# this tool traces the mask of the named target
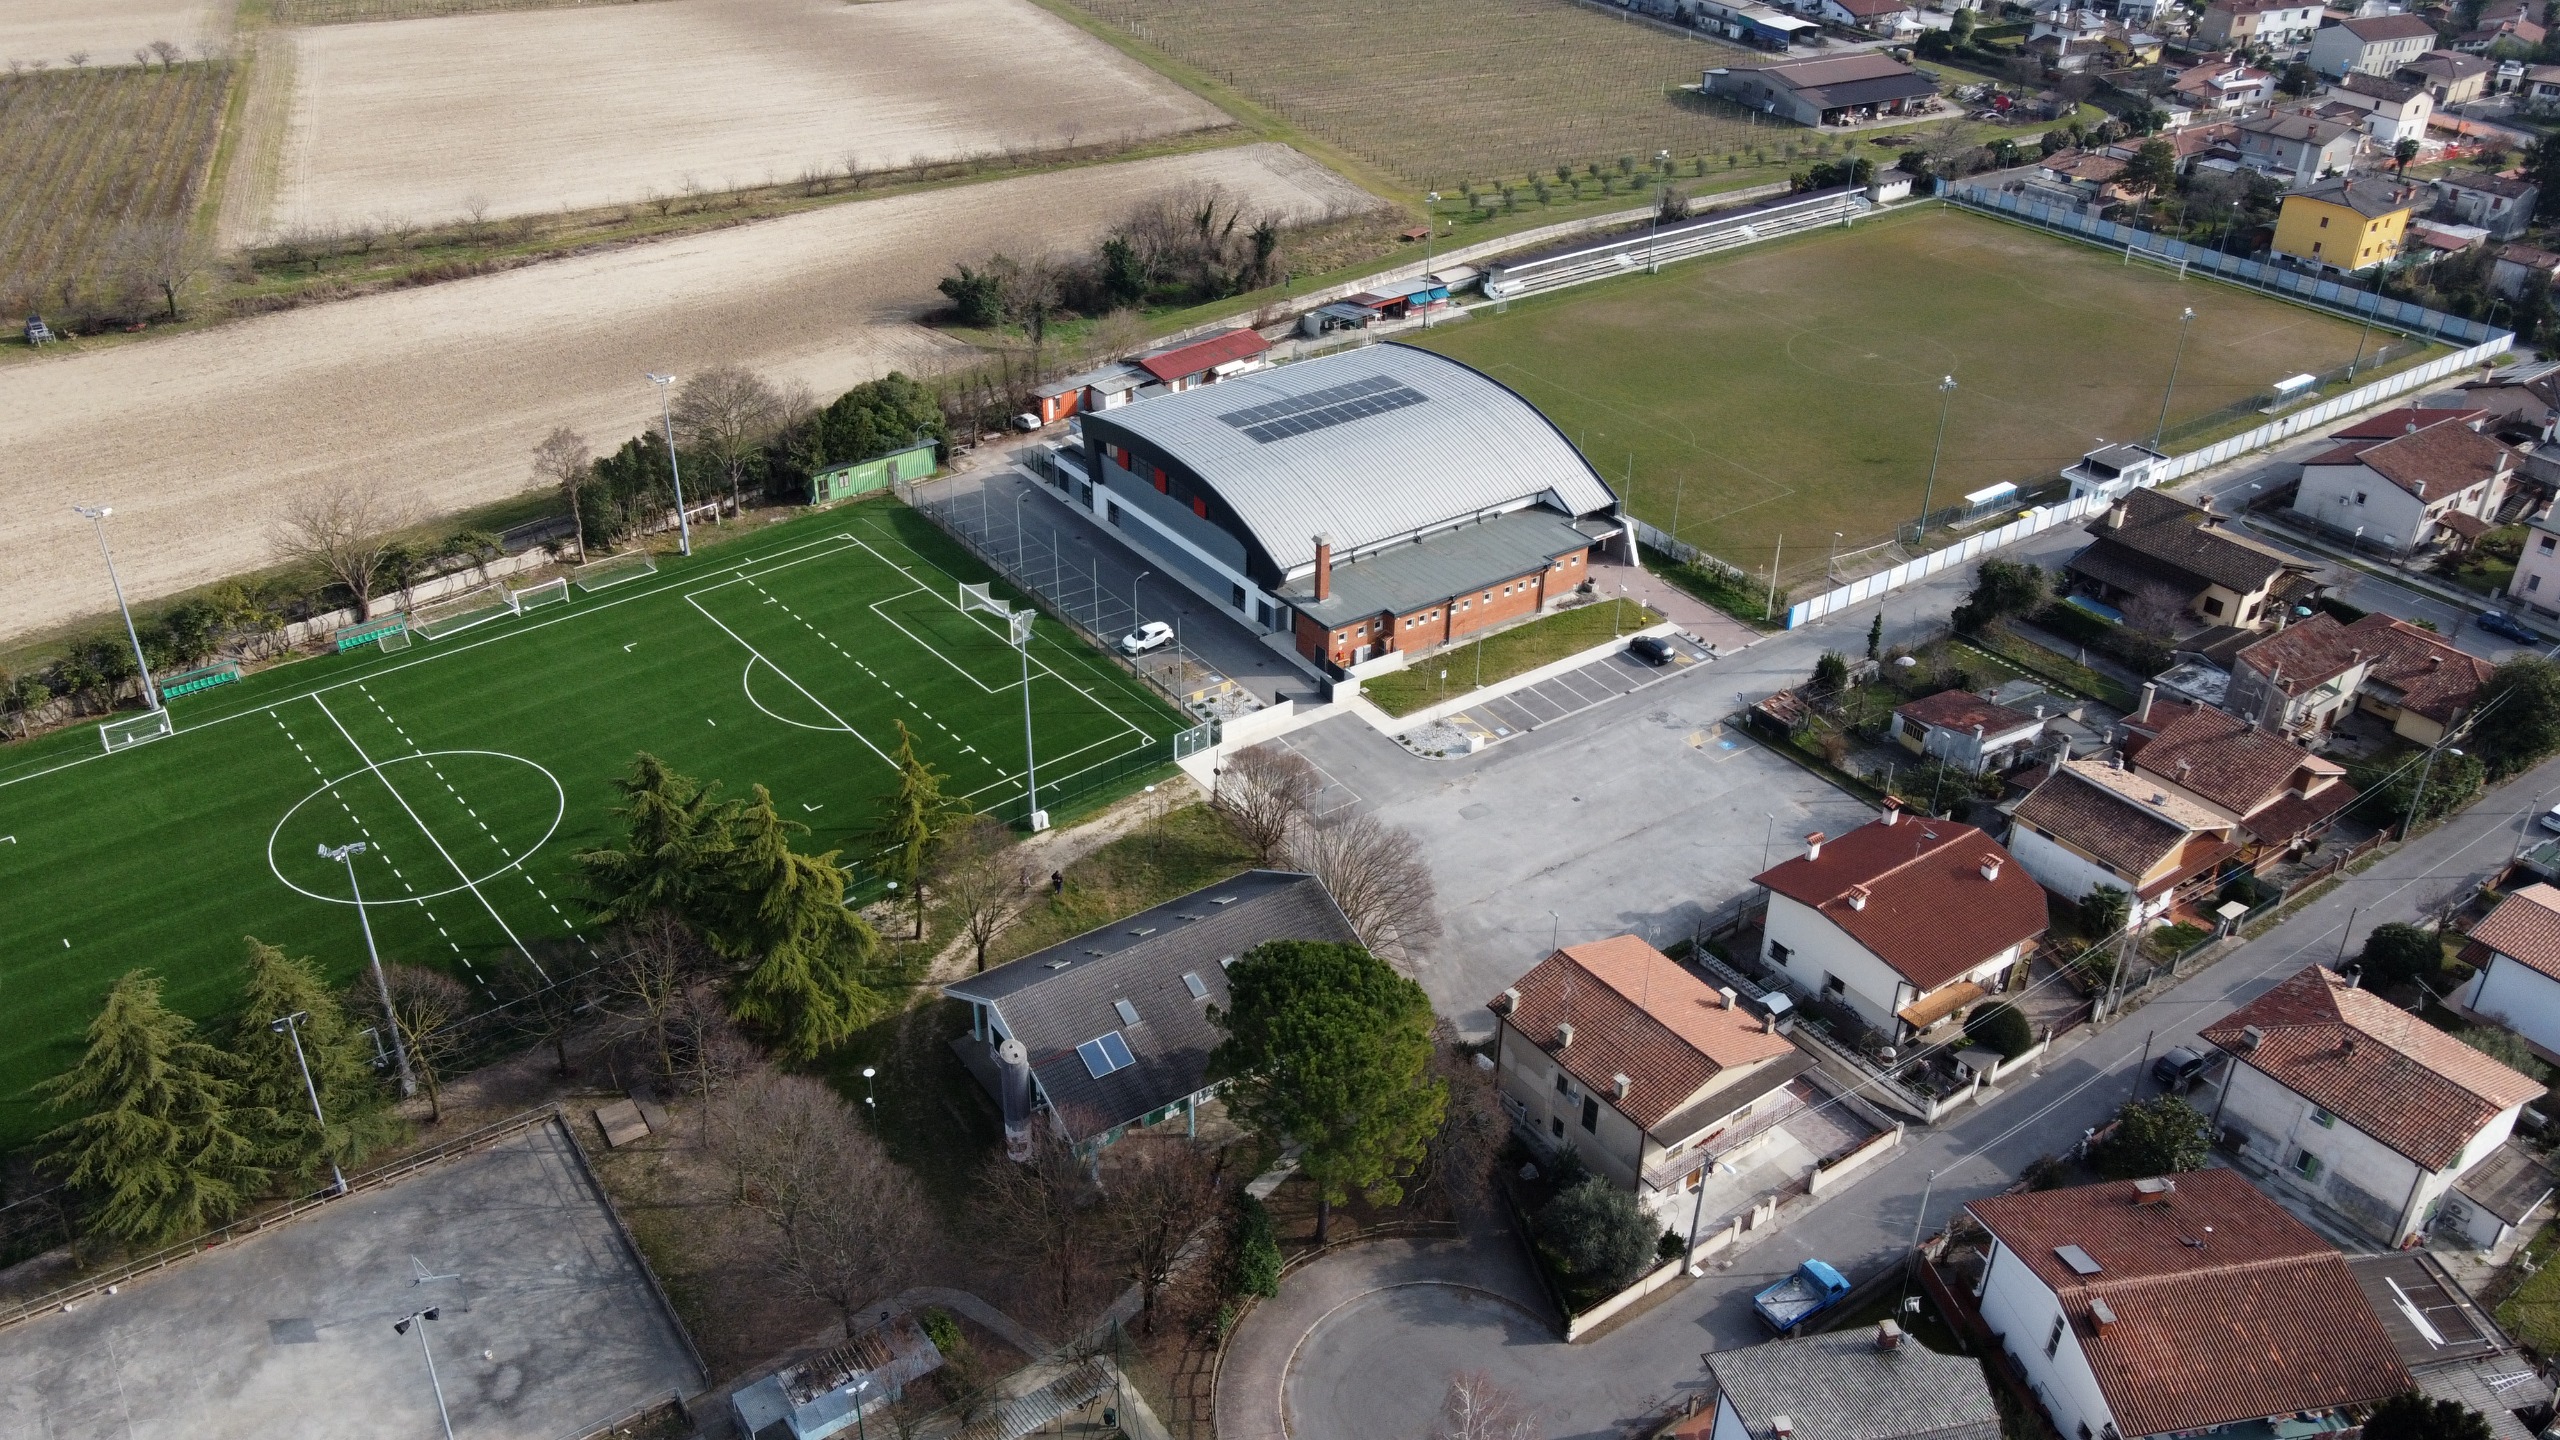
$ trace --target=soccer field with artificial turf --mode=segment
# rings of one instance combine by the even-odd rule
[[[1511,386],[1546,414],[1645,520],[1755,573],[1776,557],[1787,583],[1817,581],[1835,542],[1842,557],[1889,539],[1928,503],[1940,510],[2001,481],[2032,490],[2104,439],[2150,441],[2175,364],[2166,449],[2195,449],[2179,429],[2232,410],[2231,429],[2260,420],[2249,403],[2283,378],[2365,362],[2366,374],[2401,368],[2435,352],[2400,336],[2227,284],[2191,278],[2074,241],[1932,203],[1869,219],[1539,296],[1402,339],[1465,361]],[[1934,487],[1928,484],[1945,376],[1955,380]],[[2197,313],[2179,355],[2182,310]]]
[[[170,704],[174,735],[107,754],[92,724],[0,752],[0,1149],[26,1142],[49,1122],[27,1087],[66,1065],[109,982],[135,966],[161,973],[173,1004],[203,1018],[232,1004],[245,934],[317,957],[337,979],[357,975],[364,949],[346,868],[317,850],[363,840],[355,875],[384,960],[439,966],[485,990],[493,967],[518,954],[548,968],[593,963],[574,852],[617,842],[614,781],[643,749],[737,797],[765,784],[782,815],[810,826],[803,849],[841,849],[861,885],[863,836],[891,785],[900,721],[955,796],[1017,822],[1026,811],[1022,663],[998,618],[959,608],[957,586],[988,574],[911,510],[884,499],[781,523],[637,578],[387,654],[372,649],[279,666]],[[1189,723],[1111,661],[1044,617],[1032,638],[1030,696],[1041,805],[1075,809],[1132,786],[1171,760],[1171,738]]]

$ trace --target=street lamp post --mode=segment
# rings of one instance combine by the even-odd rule
[[[1825,572],[1826,584],[1836,581],[1836,557],[1838,545],[1843,538],[1844,532],[1832,532],[1832,545],[1826,560],[1826,568]]]
[[[326,1120],[304,1050],[299,1041],[298,1023],[308,1019],[308,1012],[296,1012],[270,1021],[270,1031],[289,1035],[316,1120],[320,1126],[323,1146],[327,1148]],[[347,1192],[347,1184],[335,1157],[332,1153],[329,1158],[333,1175],[335,1193],[342,1195]]]
[[[861,1072],[866,1084],[865,1104],[876,1114],[876,1090],[874,1084],[876,1073],[876,1067],[865,1066]]]
[[[1011,619],[1015,629],[1014,639],[1020,656],[1025,740],[1027,822],[1033,832],[1038,833],[1048,828],[1048,821],[1037,800],[1036,757],[1028,659],[1028,648],[1033,630],[1032,613],[1027,610]]]
[[[646,371],[648,379],[660,387],[662,399],[662,421],[669,458],[680,531],[680,554],[690,556],[690,531],[681,486],[680,466],[672,433],[671,408],[671,394],[675,376]]]
[[[112,513],[112,506],[75,506],[73,511],[92,522],[110,577],[138,669],[142,698],[147,709],[158,710],[161,706],[115,566],[104,532],[103,523]]]
[[[358,841],[333,849],[324,844],[317,847],[321,858],[341,861],[346,867],[378,994],[391,1040],[404,1098],[415,1095],[416,1084],[397,1017],[373,937],[353,862],[354,857],[367,851],[367,842]]]
[[[1918,1248],[1935,1179],[1939,1171],[1931,1170],[1927,1174],[1921,1199],[1915,1216],[1911,1246],[1906,1255],[1901,1301],[1908,1301],[1913,1268],[1917,1264]],[[1898,1302],[1896,1312],[1897,1321],[1903,1306]]]
[[[2426,787],[2430,778],[2433,761],[2439,752],[2450,754],[2459,760],[2465,753],[2457,747],[2440,746],[2431,748],[2422,766],[2420,778],[2414,789],[2402,833],[2404,843],[2413,830]]]
[[[1139,572],[1131,581],[1132,631],[1136,631],[1143,623],[1143,617],[1138,604],[1138,587],[1142,581],[1152,576],[1152,570]]]
[[[439,1319],[440,1307],[430,1307],[409,1315],[395,1322],[394,1328],[397,1333],[406,1334],[415,1326],[419,1335],[446,1440],[453,1440],[452,1426],[435,1367],[423,1322],[431,1322]]]
[[[1436,243],[1436,206],[1441,197],[1437,191],[1431,191],[1426,194],[1425,218],[1426,222],[1426,266],[1422,276],[1426,283],[1431,280],[1436,266],[1434,255]],[[1424,329],[1432,328],[1433,315],[1427,297],[1423,315]]]
[[[2191,306],[2182,310],[2181,328],[2172,366],[2155,429],[2154,441],[2150,448],[2157,455],[2165,432],[2165,422],[2183,355],[2183,350],[2195,312]]]
[[[1942,396],[1941,417],[1933,450],[1915,542],[1925,536],[1934,493],[1934,483],[1943,449],[1943,442],[1953,394],[1958,386],[1952,375],[1943,378],[1939,390]]]
[[[2369,339],[2375,312],[2378,311],[2384,275],[2378,272],[2374,281],[2374,306],[2366,311],[2356,353],[2348,368],[2346,378],[2351,381],[2360,365],[2363,351]]]

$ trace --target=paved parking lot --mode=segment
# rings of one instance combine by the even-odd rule
[[[1571,671],[1471,707],[1464,713],[1500,738],[1531,731],[1676,676],[1690,667],[1712,662],[1707,651],[1684,638],[1673,637],[1674,660],[1660,668],[1645,663],[1623,649]]]

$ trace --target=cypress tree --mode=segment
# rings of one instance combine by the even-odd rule
[[[345,1168],[396,1137],[400,1125],[375,1077],[365,1041],[311,961],[248,937],[241,1008],[230,1049],[240,1066],[240,1093],[232,1106],[239,1128],[257,1144],[261,1165],[305,1181],[317,1178],[332,1161]],[[302,1061],[309,1063],[310,1083],[307,1087],[292,1035],[273,1029],[274,1020],[296,1014]],[[327,1124],[324,1130],[312,1112],[311,1092],[316,1089]]]
[[[92,1203],[87,1225],[91,1233],[136,1246],[158,1246],[221,1222],[236,1213],[267,1179],[252,1140],[241,1132],[231,1109],[239,1087],[232,1077],[237,1062],[197,1037],[193,1023],[163,1005],[159,979],[136,969],[115,982],[87,1033],[87,1049],[73,1068],[37,1087],[52,1108],[83,1113],[42,1137],[46,1165]]]
[[[964,809],[941,792],[943,777],[915,753],[912,734],[899,722],[900,743],[891,761],[900,772],[897,787],[886,800],[879,820],[869,837],[882,875],[903,887],[913,899],[917,938],[923,938],[925,922],[925,878],[930,871],[939,838]]]
[[[791,835],[808,827],[781,817],[761,784],[735,817],[723,914],[709,935],[716,951],[753,966],[736,984],[731,1008],[740,1019],[774,1032],[787,1054],[804,1060],[841,1041],[884,1008],[884,998],[868,983],[866,972],[877,951],[877,937],[845,903],[845,877],[834,852],[807,856],[791,849]]]

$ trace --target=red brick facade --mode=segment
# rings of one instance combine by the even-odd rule
[[[1538,612],[1553,598],[1567,593],[1587,579],[1589,551],[1576,551],[1557,558],[1547,568],[1511,578],[1404,615],[1380,614],[1326,630],[1301,611],[1294,619],[1295,645],[1302,655],[1346,667],[1359,662],[1361,649],[1367,646],[1369,660],[1393,651],[1421,651],[1469,637],[1483,630]]]

